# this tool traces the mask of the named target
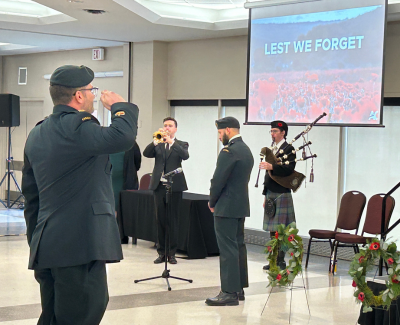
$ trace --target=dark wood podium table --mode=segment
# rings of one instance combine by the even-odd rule
[[[206,257],[219,254],[214,227],[214,218],[208,207],[209,196],[205,195],[184,192],[181,206],[178,217],[178,250],[186,252],[189,258],[193,259]],[[155,206],[154,201],[153,192],[149,190],[140,190],[136,191],[120,191],[120,202],[117,213],[117,217],[121,238],[130,237],[155,242],[157,241],[156,222]]]

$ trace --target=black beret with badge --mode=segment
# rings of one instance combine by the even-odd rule
[[[89,84],[93,81],[94,77],[94,72],[89,68],[85,66],[64,65],[56,69],[51,76],[50,81],[51,86],[56,85],[72,88],[77,88],[85,86]]]
[[[228,116],[215,121],[215,123],[217,127],[217,129],[234,128],[240,129],[240,124],[238,120],[236,118]]]
[[[285,136],[287,136],[288,132],[288,127],[286,123],[284,121],[276,120],[271,122],[271,129],[273,128],[277,128],[281,131],[285,131]]]

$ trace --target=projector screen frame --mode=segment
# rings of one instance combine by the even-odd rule
[[[316,126],[344,127],[376,127],[380,128],[384,127],[383,122],[384,93],[385,65],[385,50],[387,27],[388,5],[388,0],[384,0],[385,11],[383,31],[383,44],[382,48],[383,50],[381,71],[382,71],[381,94],[381,99],[379,113],[379,123],[375,124],[353,123],[317,123]],[[245,120],[244,125],[270,125],[272,121],[270,122],[248,122],[249,110],[249,104],[250,62],[251,58],[250,57],[251,37],[252,11],[263,7],[259,6],[249,6],[248,31],[247,53],[246,94],[246,109]],[[307,125],[312,122],[308,123],[300,122],[302,123],[288,122],[285,121],[288,125],[293,126],[303,126]],[[298,3],[302,3],[303,1],[299,0]],[[282,3],[283,6],[289,3]],[[268,8],[268,5],[264,6]]]

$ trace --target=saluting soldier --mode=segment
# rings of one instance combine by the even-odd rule
[[[90,114],[94,111],[93,102],[98,89],[91,84],[95,74],[89,67],[68,65],[57,68],[50,78],[50,94],[55,106],[51,115],[31,130],[25,146],[22,185],[22,191],[26,201],[24,212],[27,226],[27,237],[30,248],[29,268],[34,270],[35,277],[40,285],[42,310],[38,324],[99,324],[109,300],[105,262],[119,262],[123,258],[118,229],[114,213],[114,200],[111,182],[111,164],[109,160],[109,154],[128,150],[135,141],[137,130],[138,106],[125,102],[122,97],[112,92],[103,91],[101,97],[104,107],[112,112],[112,122],[110,127],[102,127],[95,117]]]
[[[252,154],[248,146],[244,143],[240,134],[240,125],[238,120],[233,117],[226,117],[216,121],[219,137],[224,146],[218,157],[217,164],[211,183],[209,207],[214,216],[215,230],[220,253],[220,269],[221,291],[216,297],[206,299],[205,304],[215,306],[238,305],[240,300],[244,300],[244,288],[248,287],[247,252],[244,240],[244,227],[245,217],[250,216],[250,211],[248,189],[248,184],[254,161]]]

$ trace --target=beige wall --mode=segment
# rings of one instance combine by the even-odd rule
[[[162,127],[162,119],[169,115],[169,107],[167,99],[168,49],[167,43],[159,42],[145,42],[143,43],[134,43],[133,48],[132,60],[133,60],[132,102],[138,105],[140,111],[138,125],[138,131],[137,142],[142,152],[145,148],[152,140],[152,133]],[[154,164],[154,159],[150,159],[143,157],[141,170],[138,172],[139,179],[143,174],[152,172]]]
[[[247,36],[218,39],[201,40],[169,43],[168,50],[168,99],[242,99],[246,97],[247,49]]]
[[[123,70],[124,54],[123,47],[115,47],[105,49],[105,61],[91,61],[91,49],[31,54],[24,55],[8,56],[3,56],[3,72],[2,93],[12,93],[24,98],[39,98],[44,100],[45,114],[51,114],[53,105],[48,91],[49,81],[44,79],[43,75],[52,73],[59,66],[68,64],[77,65],[86,65],[96,72],[109,71],[119,71]],[[97,78],[93,81],[93,85],[103,89],[108,88],[119,93],[126,98],[127,94],[127,73],[123,78]],[[18,67],[28,67],[27,85],[18,85]]]
[[[386,32],[385,49],[385,58],[384,95],[387,97],[400,97],[400,65],[398,61],[400,52],[400,22],[394,22],[389,24]]]

